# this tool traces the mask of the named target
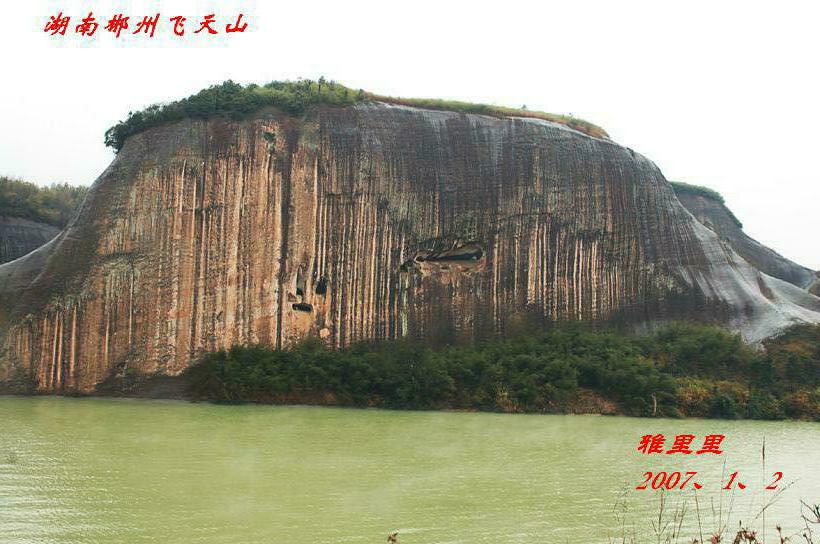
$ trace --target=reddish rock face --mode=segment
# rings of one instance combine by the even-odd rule
[[[41,391],[91,390],[114,373],[179,374],[201,352],[247,342],[282,346],[313,333],[336,347],[367,338],[480,336],[501,331],[523,315],[538,319],[614,320],[642,327],[681,317],[726,322],[756,341],[795,319],[820,322],[820,299],[797,287],[757,271],[684,210],[655,164],[625,148],[545,121],[495,118],[375,104],[321,110],[299,120],[267,110],[246,121],[186,121],[134,135],[95,183],[75,220],[51,243],[23,259],[0,267],[0,381],[29,375]]]

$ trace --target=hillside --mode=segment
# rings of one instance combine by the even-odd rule
[[[26,254],[52,239],[70,220],[85,195],[87,187],[73,187],[66,184],[56,184],[46,187],[41,187],[31,183],[6,177],[0,176],[0,263],[8,262]]]
[[[29,375],[39,391],[92,391],[115,375],[177,376],[205,353],[244,343],[284,348],[312,335],[334,348],[363,340],[420,339],[430,345],[502,335],[523,318],[534,323],[561,321],[604,322],[626,330],[653,330],[672,320],[720,323],[755,343],[796,322],[820,322],[820,299],[802,288],[757,269],[688,212],[654,163],[616,143],[546,119],[429,109],[369,99],[336,104],[320,99],[292,112],[268,105],[233,116],[216,103],[213,111],[189,117],[184,108],[160,109],[125,131],[108,131],[119,150],[114,161],[93,185],[79,213],[51,244],[0,269],[0,379]]]

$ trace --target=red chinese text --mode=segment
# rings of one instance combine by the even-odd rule
[[[162,18],[160,13],[146,15],[134,15],[133,19],[135,23],[131,34],[151,38],[163,32],[180,38],[186,35],[185,28],[186,17],[181,15]],[[86,17],[78,16],[76,20],[81,22],[74,27],[74,34],[88,38],[93,37],[101,23],[105,22],[104,30],[114,35],[114,39],[120,39],[123,32],[129,30],[129,23],[133,16],[121,13],[113,14],[99,21],[95,17],[93,12],[89,11]],[[190,33],[202,36],[243,33],[249,28],[249,23],[243,19],[245,14],[240,13],[235,17],[221,17],[213,13],[202,16],[196,20],[199,24],[198,28]],[[65,15],[61,11],[56,14],[48,17],[43,30],[51,36],[62,37],[66,35],[71,19],[71,15]]]
[[[641,438],[637,448],[639,452],[646,454],[662,453],[669,454],[694,454],[698,455],[707,453],[718,454],[724,453],[719,447],[725,438],[725,435],[715,434],[706,435],[698,449],[694,450],[691,446],[696,437],[694,435],[686,434],[676,435],[668,448],[666,438],[663,434],[656,434],[654,435],[645,435]]]

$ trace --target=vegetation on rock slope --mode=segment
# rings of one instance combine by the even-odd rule
[[[187,371],[193,398],[229,402],[311,403],[350,406],[375,406],[400,409],[466,409],[515,412],[562,412],[576,410],[580,399],[592,397],[605,401],[597,406],[617,406],[616,411],[627,415],[776,419],[787,417],[820,420],[820,326],[797,326],[766,342],[763,353],[746,346],[739,337],[713,326],[676,323],[650,336],[634,337],[577,326],[555,326],[543,331],[466,346],[449,346],[436,350],[414,342],[362,343],[340,350],[330,350],[313,338],[284,351],[258,347],[240,347],[208,354]]]
[[[311,107],[317,105],[346,106],[365,101],[378,101],[434,109],[499,116],[518,116],[538,118],[560,123],[595,137],[607,137],[606,132],[593,124],[573,117],[526,110],[471,103],[430,99],[409,99],[388,97],[351,89],[337,83],[320,78],[320,80],[276,81],[263,85],[252,84],[245,86],[229,81],[210,87],[184,99],[164,104],[155,104],[141,111],[130,112],[127,119],[111,127],[105,134],[105,144],[119,151],[128,137],[150,128],[187,118],[202,119],[223,116],[239,119],[266,106],[276,107],[291,115],[301,115]]]
[[[725,211],[732,221],[736,224],[738,228],[743,228],[743,224],[725,204],[724,197],[716,191],[710,188],[703,186],[684,183],[683,182],[669,181],[670,184],[678,195],[683,194],[687,194],[701,196],[715,201],[722,205]]]
[[[0,215],[22,218],[63,228],[73,216],[75,211],[84,198],[87,191],[87,187],[64,184],[55,184],[45,187],[21,180],[0,176]]]
[[[725,204],[724,197],[716,191],[708,187],[697,185],[674,181],[669,182],[677,194],[692,194],[702,196],[716,201],[722,204]]]
[[[608,138],[608,135],[604,129],[588,121],[570,116],[530,110],[500,106],[439,99],[411,98],[392,97],[365,93],[365,98],[376,101],[411,106],[420,108],[486,115],[500,117],[516,117],[535,118],[558,123],[593,137],[600,138]]]

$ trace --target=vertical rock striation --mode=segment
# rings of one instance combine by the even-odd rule
[[[681,318],[727,322],[755,341],[795,320],[820,321],[820,299],[793,285],[760,272],[686,212],[654,163],[608,140],[593,138],[547,121],[462,114],[372,103],[345,108],[324,108],[298,119],[265,109],[246,121],[183,121],[134,135],[95,183],[74,221],[47,246],[0,269],[0,381],[30,375],[39,391],[91,391],[111,375],[129,372],[170,375],[181,373],[198,353],[245,342],[282,346],[313,333],[336,347],[367,338],[479,336],[500,331],[523,314],[544,319],[615,320],[640,326]]]

